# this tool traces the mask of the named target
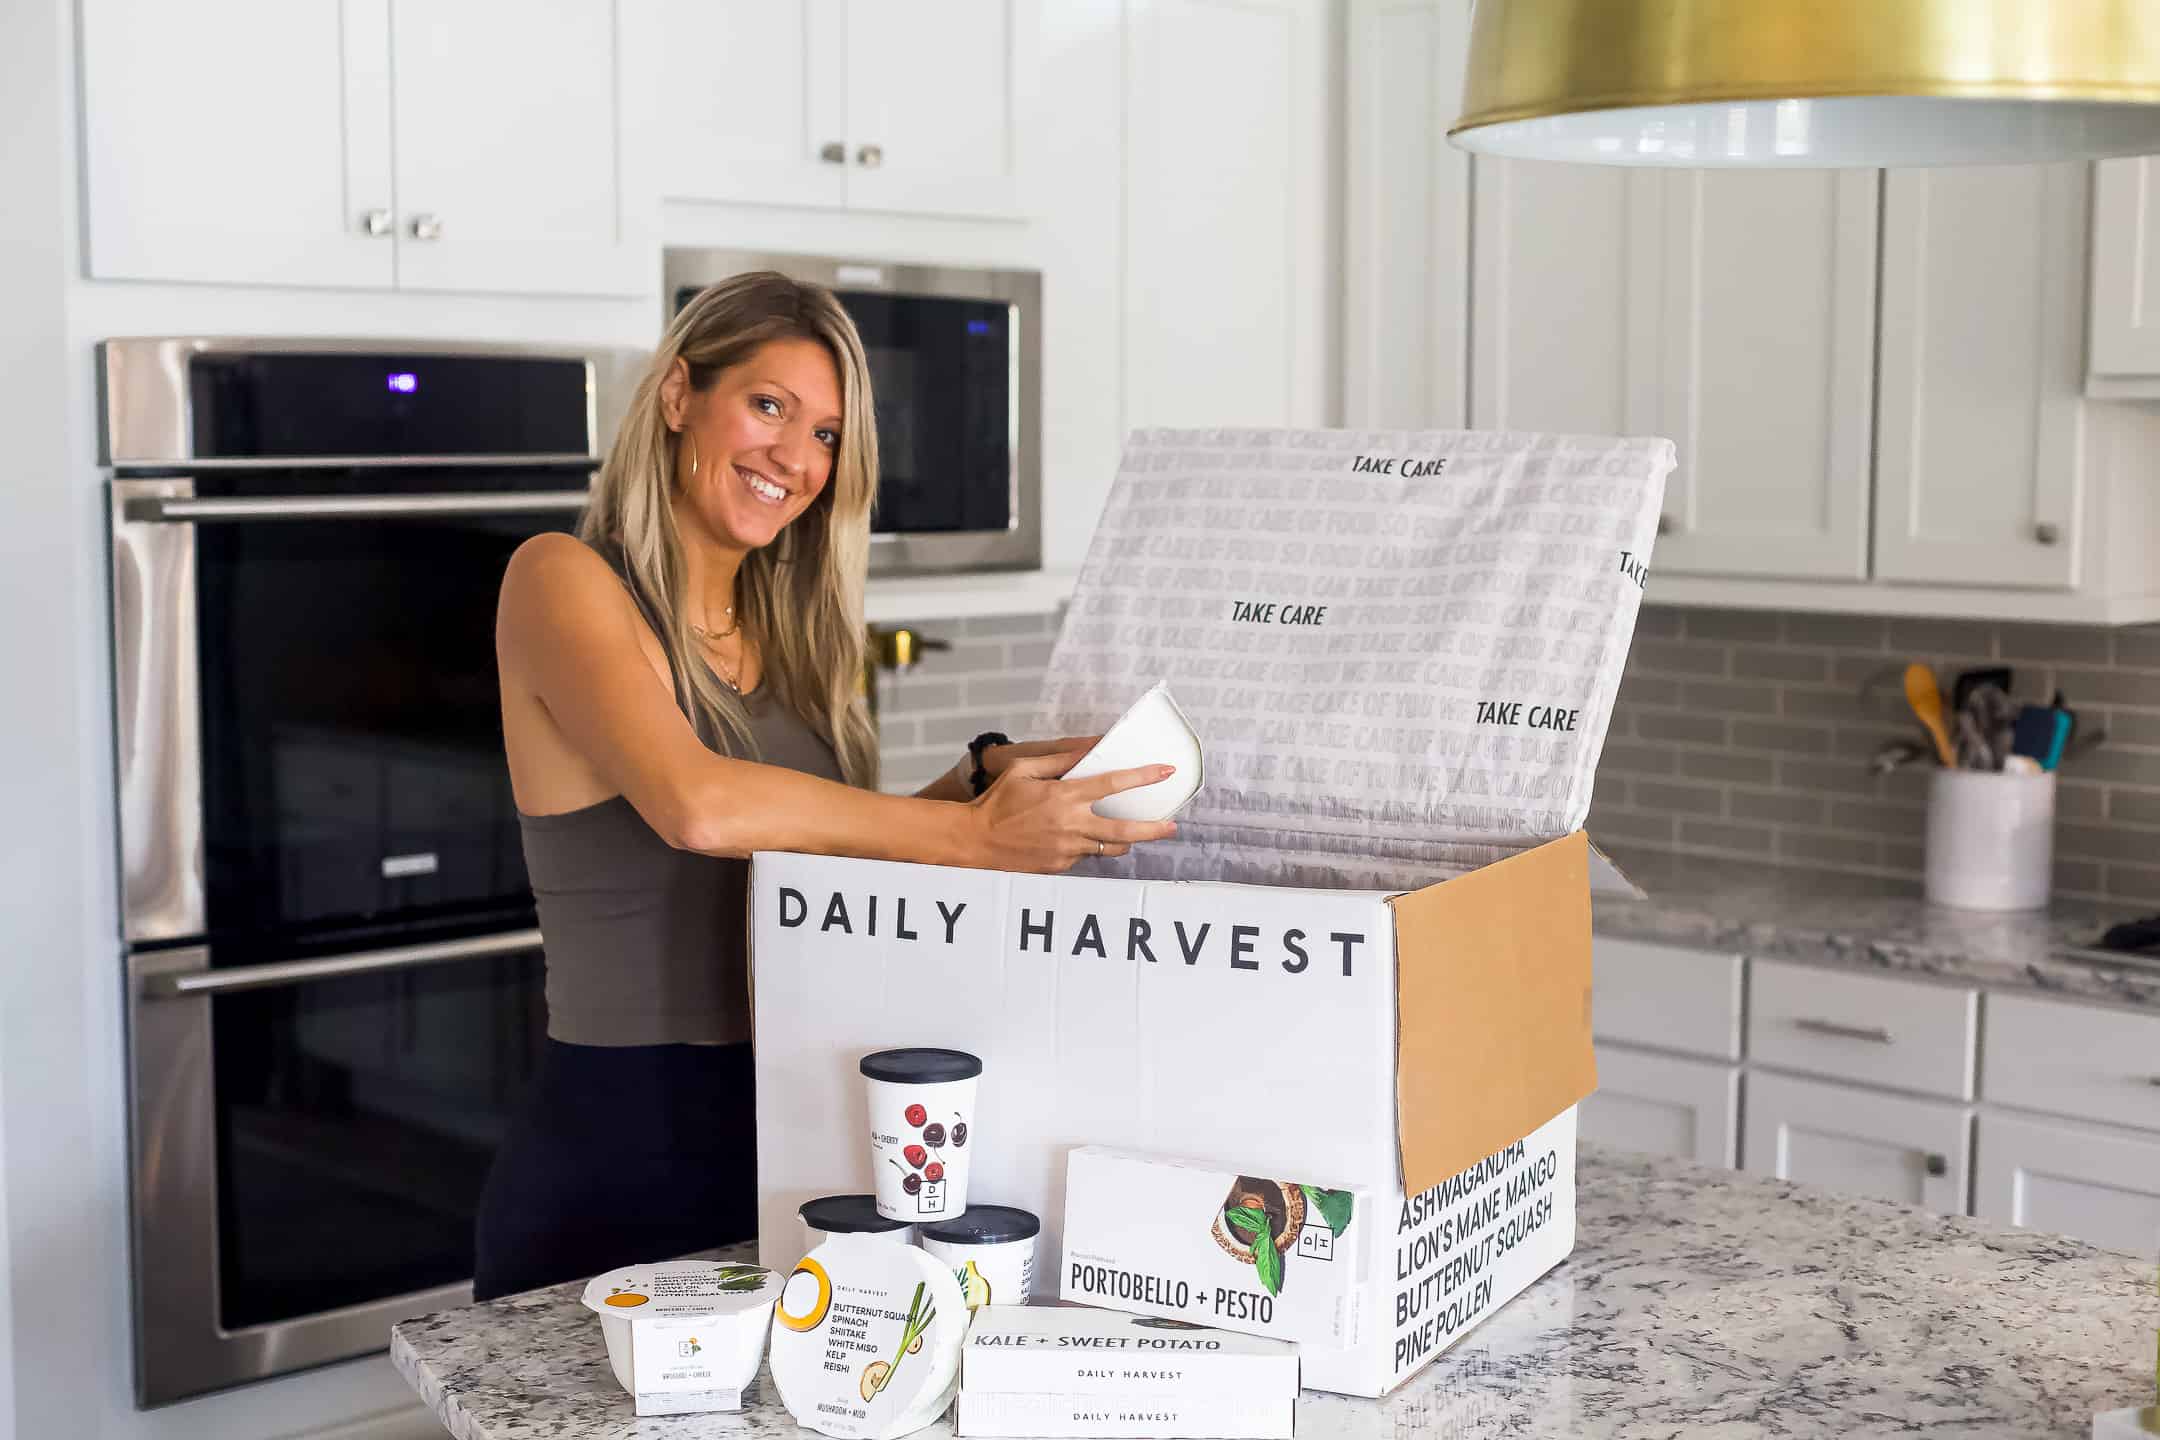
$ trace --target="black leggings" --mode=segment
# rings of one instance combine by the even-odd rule
[[[753,1238],[757,1230],[754,1079],[750,1045],[601,1047],[574,1045],[549,1039],[528,1097],[489,1173],[476,1218],[475,1296],[484,1300]]]

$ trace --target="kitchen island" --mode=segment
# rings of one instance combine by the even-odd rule
[[[1393,1395],[1378,1401],[1306,1392],[1297,1406],[1300,1440],[1448,1440],[1473,1434],[1654,1438],[1714,1426],[1721,1435],[2087,1436],[2094,1412],[2152,1402],[2159,1306],[2150,1265],[2073,1241],[1585,1145],[1578,1169],[1578,1239],[1574,1255]],[[392,1360],[458,1440],[792,1435],[798,1432],[762,1374],[746,1412],[638,1420],[609,1371],[598,1325],[573,1284],[421,1317],[394,1327]],[[921,1434],[950,1435],[944,1422]]]

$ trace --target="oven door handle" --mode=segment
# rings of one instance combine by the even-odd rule
[[[227,993],[358,975],[410,969],[447,962],[538,949],[543,944],[540,929],[532,928],[491,935],[303,960],[173,974],[155,974],[143,978],[143,994],[153,998],[180,998]]]
[[[543,490],[538,491],[271,497],[136,497],[125,502],[124,515],[128,521],[158,523],[241,522],[295,519],[429,517],[582,510],[591,498],[586,490]]]

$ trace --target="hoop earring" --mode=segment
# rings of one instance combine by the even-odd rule
[[[689,478],[694,479],[698,476],[699,462],[697,449],[693,435],[687,429],[683,432],[690,449],[690,467]]]

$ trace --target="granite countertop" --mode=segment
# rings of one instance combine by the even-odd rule
[[[2092,945],[2108,926],[2135,913],[2116,906],[2062,901],[2045,911],[1995,913],[1954,910],[1926,904],[1918,883],[1622,848],[1612,857],[1649,898],[1597,897],[1593,925],[1598,934],[1774,958],[1924,976],[1993,988],[2049,992],[2067,997],[2160,1008],[2160,959],[2109,959],[2103,955],[2070,953]]]
[[[1574,1256],[1490,1318],[1394,1395],[1378,1401],[1306,1392],[1297,1409],[1300,1440],[1443,1440],[1490,1434],[1646,1439],[1711,1427],[1729,1436],[1890,1436],[1928,1430],[1967,1436],[2086,1436],[2095,1413],[2152,1401],[2159,1308],[2151,1265],[2076,1242],[1652,1157],[1627,1156],[1584,1145],[1578,1172],[1578,1239]],[[609,1371],[598,1326],[573,1284],[421,1317],[394,1327],[392,1361],[458,1440],[520,1440],[570,1436],[682,1440],[798,1433],[762,1374],[744,1413],[637,1419]],[[950,1436],[944,1421],[919,1434]]]

